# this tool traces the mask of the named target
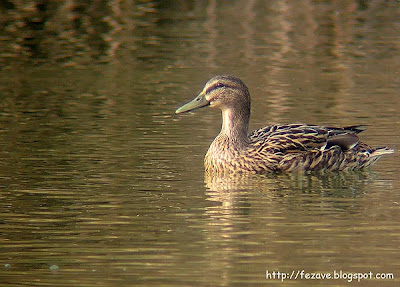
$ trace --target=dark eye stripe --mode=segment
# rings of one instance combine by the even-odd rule
[[[216,83],[210,87],[205,91],[205,94],[207,94],[213,91],[214,90],[221,88],[224,88],[237,89],[237,87],[224,84],[220,82],[218,83]]]

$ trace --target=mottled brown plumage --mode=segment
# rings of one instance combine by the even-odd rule
[[[250,94],[245,84],[238,78],[231,76],[216,76],[207,82],[202,92],[192,101],[176,110],[177,114],[190,111],[194,109],[207,106],[220,108],[222,112],[223,122],[220,134],[215,139],[211,145],[205,157],[205,171],[210,174],[220,174],[232,172],[266,173],[271,172],[337,171],[362,169],[369,166],[383,155],[393,153],[393,150],[383,147],[374,149],[359,141],[357,134],[364,130],[365,126],[352,126],[340,128],[301,124],[272,125],[254,131],[248,136],[248,129],[250,114]]]

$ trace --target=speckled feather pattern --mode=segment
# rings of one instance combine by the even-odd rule
[[[273,125],[252,132],[248,138],[248,144],[243,147],[237,145],[234,141],[223,135],[219,135],[212,143],[205,157],[205,168],[207,173],[218,174],[229,172],[240,172],[261,173],[276,172],[333,171],[353,170],[366,168],[376,161],[380,156],[393,152],[385,147],[374,149],[359,141],[352,149],[345,150],[336,145],[326,148],[330,139],[338,135],[358,133],[350,129],[356,127],[342,128],[328,128],[314,125],[296,124],[288,125]]]

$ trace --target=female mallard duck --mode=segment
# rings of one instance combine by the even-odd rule
[[[206,106],[216,107],[222,110],[223,123],[221,131],[211,145],[205,157],[205,169],[208,174],[222,174],[228,172],[244,172],[259,173],[305,171],[336,171],[362,169],[369,166],[383,155],[394,152],[386,147],[372,148],[359,141],[357,134],[364,130],[364,126],[352,126],[340,128],[301,124],[272,125],[253,131],[248,137],[248,129],[250,114],[250,95],[247,87],[240,79],[232,76],[216,76],[207,82],[201,93],[194,99],[176,110],[176,115]]]

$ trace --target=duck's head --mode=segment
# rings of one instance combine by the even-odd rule
[[[207,82],[200,94],[190,102],[177,109],[174,113],[178,114],[191,111],[200,108],[208,106],[212,107],[216,107],[222,110],[222,111],[231,110],[237,111],[241,113],[248,114],[250,113],[250,95],[247,87],[239,78],[232,76],[215,76]]]

